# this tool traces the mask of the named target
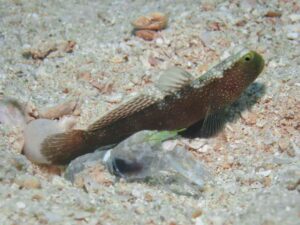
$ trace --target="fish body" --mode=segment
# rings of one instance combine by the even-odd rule
[[[188,73],[178,68],[174,68],[168,71],[162,76],[158,82],[158,87],[163,95],[159,96],[142,94],[111,111],[90,126],[85,130],[74,130],[67,132],[49,136],[41,143],[41,153],[47,160],[50,164],[63,164],[67,163],[78,156],[91,152],[100,147],[118,143],[136,132],[143,130],[178,130],[189,127],[199,121],[204,119],[225,107],[235,101],[241,94],[257,77],[261,72],[264,66],[264,59],[256,52],[244,49],[223,61],[198,78],[194,77]]]

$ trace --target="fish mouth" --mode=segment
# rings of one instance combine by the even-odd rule
[[[257,76],[262,72],[264,68],[265,62],[262,56],[256,52],[254,51],[251,52],[254,54],[255,64],[256,69],[257,73]]]

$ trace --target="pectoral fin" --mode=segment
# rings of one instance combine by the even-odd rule
[[[210,137],[216,135],[223,127],[225,120],[225,110],[220,110],[211,114],[208,113],[206,117],[202,120],[201,120],[189,127],[184,131],[180,133],[182,136],[190,138],[201,137]]]

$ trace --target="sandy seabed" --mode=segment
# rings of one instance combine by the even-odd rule
[[[230,109],[230,118],[223,131],[213,138],[187,140],[190,151],[211,171],[213,179],[197,197],[175,194],[162,187],[143,183],[105,182],[101,179],[93,179],[94,185],[75,185],[55,173],[33,164],[21,154],[18,142],[21,133],[18,128],[0,124],[0,224],[167,224],[228,225],[232,224],[271,225],[297,225],[300,220],[300,74],[300,1],[257,1],[253,0],[233,1],[148,1],[144,0],[128,1],[110,1],[55,0],[51,1],[15,0],[0,0],[0,95],[14,98],[37,109],[48,107],[70,100],[80,99],[80,113],[76,127],[83,128],[132,95],[154,84],[162,70],[174,65],[183,68],[193,74],[201,74],[232,47],[243,45],[264,55],[266,65],[262,74]],[[137,17],[154,11],[165,12],[169,17],[169,26],[160,32],[156,40],[146,41],[134,36],[130,22]]]

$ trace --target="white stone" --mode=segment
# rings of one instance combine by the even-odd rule
[[[205,224],[202,219],[201,217],[197,217],[195,225],[205,225]]]
[[[300,21],[300,14],[292,14],[288,17],[292,20],[290,21],[297,22],[295,21]]]
[[[157,38],[156,41],[157,46],[158,45],[162,45],[163,43],[163,39],[161,38]]]
[[[17,208],[22,209],[24,209],[26,206],[27,205],[23,202],[17,202],[16,204]]]
[[[266,177],[270,175],[272,171],[270,170],[264,170],[266,171],[261,171],[257,172],[257,175],[262,175],[260,176]]]
[[[287,35],[288,39],[294,40],[298,39],[299,35],[297,32],[291,32],[287,33]]]

